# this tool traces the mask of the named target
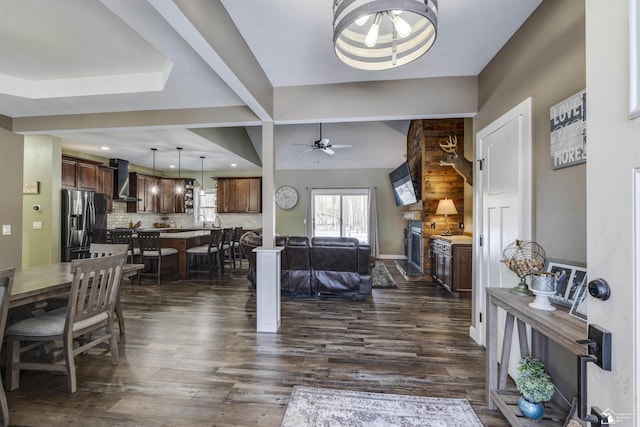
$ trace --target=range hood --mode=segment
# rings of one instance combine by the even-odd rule
[[[114,175],[114,190],[113,199],[114,201],[129,202],[135,202],[141,200],[137,198],[129,195],[129,161],[121,159],[110,159],[109,162],[110,166],[115,168]]]

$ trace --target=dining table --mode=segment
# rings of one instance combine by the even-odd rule
[[[9,309],[24,306],[28,304],[48,300],[52,298],[63,297],[67,296],[70,290],[73,278],[70,262],[61,262],[42,266],[32,267],[15,271],[13,284],[9,304]],[[125,279],[137,274],[140,270],[144,269],[144,264],[123,264],[121,281]],[[125,322],[120,303],[120,294],[118,294],[115,309],[119,330],[122,336],[125,332]]]
[[[61,262],[47,265],[27,268],[15,271],[12,290],[10,298],[9,307],[14,308],[49,299],[68,295],[73,279],[73,275],[70,262]],[[144,268],[144,264],[124,264],[122,271],[122,279],[130,277],[136,274]]]

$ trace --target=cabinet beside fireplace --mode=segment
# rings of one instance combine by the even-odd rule
[[[456,296],[470,296],[472,289],[472,238],[468,236],[431,236],[429,253],[430,261],[430,273],[435,283],[443,287]]]

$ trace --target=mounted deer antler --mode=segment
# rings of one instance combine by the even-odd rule
[[[438,163],[442,166],[452,166],[457,173],[462,176],[469,185],[473,185],[473,163],[462,156],[458,155],[456,150],[457,144],[457,137],[449,137],[448,143],[441,143],[439,144],[444,152],[449,153]]]

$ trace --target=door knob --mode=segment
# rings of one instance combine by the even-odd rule
[[[589,294],[597,299],[606,300],[610,297],[610,287],[604,279],[599,278],[593,280],[589,282],[588,287]]]

